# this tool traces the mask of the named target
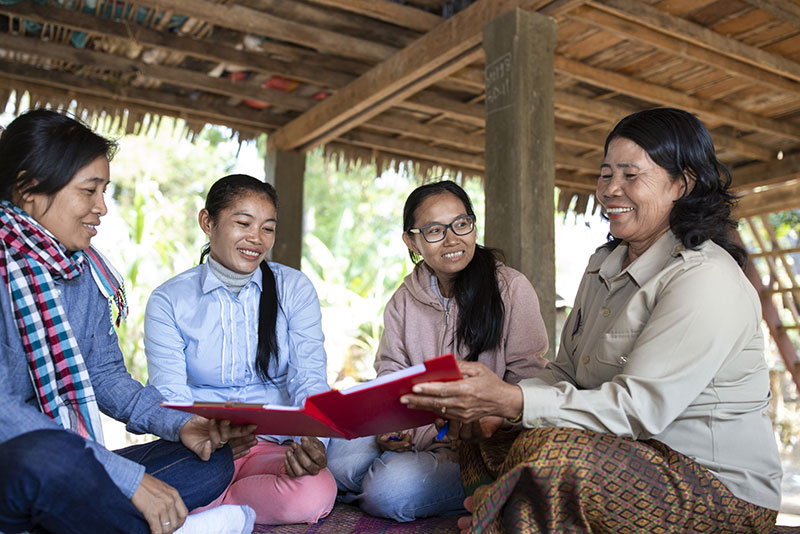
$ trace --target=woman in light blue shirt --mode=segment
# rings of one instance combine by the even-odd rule
[[[308,396],[328,390],[319,301],[310,280],[299,271],[264,259],[274,244],[277,219],[277,196],[273,186],[246,175],[229,175],[217,181],[209,191],[204,208],[199,213],[199,225],[209,239],[199,265],[172,278],[153,291],[147,306],[145,322],[145,344],[150,380],[171,402],[224,401],[301,406]],[[313,522],[330,513],[337,489],[326,463],[325,443],[313,437],[260,436],[231,440],[237,470],[230,487],[216,502],[247,504],[256,510],[256,522],[269,524]]]

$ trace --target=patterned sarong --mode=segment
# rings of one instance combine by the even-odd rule
[[[737,498],[710,472],[687,457],[654,440],[636,441],[599,433],[567,428],[542,428],[524,431],[502,452],[503,442],[495,441],[480,445],[465,445],[461,451],[462,478],[468,495],[479,484],[495,477],[491,484],[480,489],[474,496],[476,506],[471,530],[476,533],[574,533],[645,534],[700,532],[717,533],[769,533],[778,513]]]

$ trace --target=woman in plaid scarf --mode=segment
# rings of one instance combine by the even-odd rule
[[[109,163],[117,144],[94,133],[82,123],[53,111],[35,110],[17,117],[0,136],[0,348],[0,407],[0,528],[3,532],[122,533],[252,532],[253,514],[249,507],[221,507],[187,518],[188,510],[208,504],[227,487],[234,469],[228,439],[249,435],[250,430],[159,407],[163,398],[155,387],[141,385],[127,373],[109,314],[116,307],[118,323],[126,314],[125,294],[119,274],[89,245],[106,210],[103,195],[109,183]],[[103,447],[99,411],[126,423],[129,431],[157,435],[161,440],[116,451]]]

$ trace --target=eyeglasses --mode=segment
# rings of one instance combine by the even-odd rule
[[[464,215],[456,218],[450,224],[432,223],[420,228],[415,229],[413,228],[408,230],[409,233],[422,235],[426,242],[431,243],[442,241],[446,236],[447,230],[450,229],[456,235],[461,236],[469,234],[474,230],[475,224],[475,220],[474,216],[468,215]]]

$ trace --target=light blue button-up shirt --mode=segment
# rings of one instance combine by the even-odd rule
[[[258,270],[237,296],[227,289],[206,264],[199,265],[174,277],[157,288],[148,301],[145,320],[145,346],[150,380],[168,400],[175,402],[209,401],[216,402],[235,400],[240,402],[302,406],[307,396],[329,390],[326,377],[326,358],[318,297],[309,279],[299,271],[271,261],[269,266],[275,276],[279,305],[276,327],[278,358],[273,357],[269,366],[270,381],[259,378],[255,366],[258,338],[259,305],[262,286],[262,275]],[[273,438],[278,442],[286,438]]]

